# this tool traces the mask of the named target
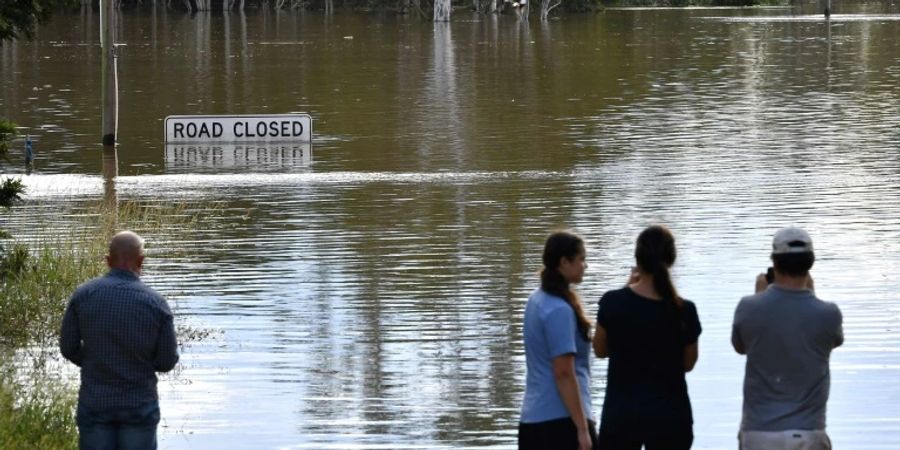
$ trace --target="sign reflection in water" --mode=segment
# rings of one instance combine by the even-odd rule
[[[308,143],[283,143],[255,144],[227,144],[213,145],[191,144],[168,144],[165,148],[165,163],[167,172],[184,172],[192,170],[201,170],[208,172],[217,170],[242,169],[251,173],[262,170],[285,169],[304,167],[310,165],[312,158],[311,152],[312,146]]]

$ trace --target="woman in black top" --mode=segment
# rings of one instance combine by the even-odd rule
[[[600,449],[625,450],[645,448],[672,450],[689,449],[693,441],[691,407],[684,374],[693,368],[698,358],[697,342],[701,329],[694,303],[681,298],[673,285],[669,271],[676,258],[674,238],[671,232],[663,226],[650,226],[638,236],[635,255],[637,265],[627,287],[605,293],[600,300],[593,346],[596,355],[601,358],[609,357],[608,379],[598,440]]]

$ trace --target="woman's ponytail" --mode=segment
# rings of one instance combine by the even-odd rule
[[[684,304],[672,281],[669,268],[674,264],[676,257],[675,239],[670,230],[660,225],[654,225],[645,229],[638,237],[635,252],[636,261],[641,270],[653,276],[653,287],[663,300],[670,301],[679,317]]]

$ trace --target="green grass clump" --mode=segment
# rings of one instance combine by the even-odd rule
[[[17,382],[11,373],[7,372],[0,376],[0,448],[7,450],[65,450],[78,448],[78,433],[73,414],[77,401],[77,394],[70,388],[42,379],[27,378],[31,385],[27,386]]]
[[[30,240],[10,243],[0,255],[0,449],[34,449],[51,450],[77,448],[77,429],[74,418],[77,395],[70,375],[60,375],[60,365],[64,364],[57,348],[62,318],[70,296],[78,285],[105,272],[107,268],[104,258],[110,237],[117,231],[131,229],[143,235],[154,236],[193,229],[196,225],[194,215],[184,206],[173,207],[125,202],[115,205],[101,204],[77,216],[69,216],[58,219],[72,224],[62,231],[48,223],[44,228],[51,231],[39,232]],[[180,325],[177,329],[180,343],[199,340],[208,335],[208,331]]]
[[[0,347],[10,348],[47,347],[55,345],[61,323],[62,313],[73,290],[81,283],[102,273],[104,269],[102,261],[102,244],[85,239],[72,241],[61,239],[58,243],[44,242],[33,248],[18,243],[9,251],[2,268],[6,278],[0,287]]]
[[[3,277],[0,287],[0,347],[21,349],[32,347],[43,348],[55,346],[63,314],[69,297],[78,285],[107,271],[104,258],[109,238],[122,227],[131,227],[139,231],[151,231],[164,229],[165,223],[161,211],[132,203],[128,203],[113,210],[103,205],[99,206],[96,214],[86,214],[71,220],[75,223],[64,231],[49,235],[42,235],[28,244],[16,243],[0,258],[0,273]]]

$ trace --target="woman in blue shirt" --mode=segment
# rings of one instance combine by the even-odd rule
[[[605,293],[600,301],[593,344],[596,355],[602,358],[609,357],[608,378],[599,434],[599,447],[620,450],[640,450],[642,446],[646,449],[685,450],[690,448],[693,440],[691,407],[684,374],[693,368],[698,356],[697,342],[701,329],[694,303],[679,297],[668,272],[676,257],[674,237],[666,227],[652,226],[644,230],[637,239],[635,254],[637,266],[627,287]]]
[[[542,259],[544,267],[541,273],[541,287],[529,297],[524,316],[524,337],[527,371],[525,392],[519,428],[518,442],[520,450],[592,450],[596,444],[596,428],[592,419],[590,395],[590,323],[586,318],[580,299],[570,286],[581,282],[586,268],[584,243],[581,238],[570,232],[563,231],[551,234],[546,241]]]

